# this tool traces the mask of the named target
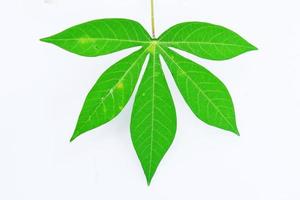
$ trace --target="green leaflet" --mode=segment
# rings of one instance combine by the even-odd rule
[[[144,171],[148,184],[150,184],[152,178],[160,162],[172,143],[176,132],[176,113],[172,98],[160,64],[159,55],[154,47],[146,70],[136,96],[131,118],[131,135],[132,141]]]
[[[237,34],[230,30],[221,26],[200,22],[186,22],[184,23],[178,24],[172,27],[161,35],[159,38],[160,44],[162,46],[174,47],[179,49],[196,55],[203,58],[214,60],[224,60],[232,58],[241,54],[245,52],[257,49]]]
[[[112,66],[106,71],[102,75],[88,94],[81,112],[78,120],[76,128],[72,137],[71,141],[83,133],[87,131],[95,128],[111,120],[118,114],[119,114],[128,101],[131,96],[136,84],[143,64],[145,60],[148,51],[144,48],[140,49],[142,50],[137,51],[121,60]]]
[[[236,125],[234,107],[229,93],[224,84],[216,77],[210,72],[201,66],[183,57],[171,50],[167,49],[161,49],[162,55],[168,66],[179,89],[185,100],[191,109],[198,118],[210,125],[218,127],[238,134],[238,130]]]
[[[137,22],[126,19],[100,19],[77,25],[53,36],[40,40],[52,43],[68,51],[84,56],[95,56],[104,55],[135,46],[141,46],[142,48],[119,61],[103,73],[87,96],[81,112],[74,132],[71,141],[86,132],[108,122],[120,113],[129,100],[133,92],[146,57],[150,52],[150,58],[136,95],[131,118],[131,137],[135,149],[144,171],[148,183],[149,185],[158,166],[174,139],[176,131],[176,112],[170,92],[161,67],[159,56],[163,56],[182,95],[191,109],[198,118],[210,125],[239,134],[236,124],[234,108],[230,95],[224,84],[216,77],[203,67],[169,49],[169,47],[177,48],[207,59],[216,60],[222,60],[229,59],[256,48],[238,35],[230,30],[220,26],[199,22],[189,22],[176,25],[165,32],[157,39],[152,39],[142,26]]]
[[[66,30],[62,32],[47,38],[41,39],[42,41],[52,43],[66,50],[79,55],[86,56],[96,56],[103,55],[115,52],[124,49],[136,46],[140,46],[149,44],[151,40],[150,36],[142,26],[137,22],[131,20],[125,19],[102,19],[100,20],[96,20],[77,25]]]

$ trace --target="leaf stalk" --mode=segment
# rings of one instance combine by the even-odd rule
[[[155,33],[155,25],[154,10],[154,0],[151,0],[151,18],[152,32],[152,36],[154,40],[156,38]]]

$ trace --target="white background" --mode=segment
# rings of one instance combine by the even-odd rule
[[[227,85],[235,104],[238,126],[242,137],[237,137],[230,133],[204,124],[195,117],[183,101],[166,67],[164,66],[177,109],[178,117],[178,128],[175,141],[160,165],[150,187],[146,183],[142,170],[131,143],[129,128],[132,99],[121,114],[111,122],[82,136],[70,145],[69,140],[86,95],[101,73],[122,56],[129,54],[133,50],[125,50],[111,55],[94,58],[86,58],[69,53],[54,46],[37,41],[42,37],[49,36],[73,25],[94,19],[118,17],[136,19],[150,31],[150,13],[149,0],[2,0],[0,7],[0,124],[0,199],[7,200],[118,200],[122,199],[205,200],[300,200],[300,194],[300,65],[300,16],[298,0],[174,0],[156,0],[156,18],[158,35],[176,23],[187,21],[203,21],[222,25],[235,31],[259,48],[259,51],[247,53],[231,60],[218,62],[206,60],[183,54],[205,66],[219,77]]]

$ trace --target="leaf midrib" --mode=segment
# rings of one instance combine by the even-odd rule
[[[212,106],[213,104],[213,106],[217,111],[225,120],[228,125],[235,131],[236,131],[236,128],[233,126],[232,125],[228,120],[223,114],[218,107],[218,106],[215,105],[211,100],[205,93],[190,77],[186,75],[186,73],[183,74],[188,78],[186,79],[188,79],[196,86],[194,87],[198,88],[202,95],[206,98],[209,103],[211,103]],[[163,53],[164,54],[181,70],[184,71],[174,60],[163,48],[158,45],[158,46]]]
[[[154,46],[153,59],[153,67],[152,71],[153,75],[152,88],[152,106],[151,110],[152,114],[151,121],[151,131],[150,144],[150,148],[149,163],[148,178],[152,177],[151,176],[152,165],[153,151],[153,144],[154,122],[154,108],[155,102],[154,104],[155,96],[155,78],[154,74],[155,76],[156,57],[155,59],[156,53],[156,49]]]
[[[139,40],[134,40],[122,39],[106,38],[95,38],[91,37],[83,38],[85,37],[81,37],[77,38],[60,38],[54,39],[56,38],[48,39],[49,38],[41,39],[48,42],[57,41],[77,41],[83,39],[88,39],[96,41],[105,41],[122,42],[130,42],[135,43],[137,42],[143,44],[147,44],[151,43],[151,40],[147,41]]]
[[[163,45],[167,45],[182,44],[190,44],[207,45],[216,45],[223,46],[240,47],[252,49],[250,48],[248,47],[250,46],[245,45],[241,45],[228,43],[210,42],[199,42],[195,41],[185,42],[186,41],[178,42],[179,41],[175,42],[169,42],[159,41],[159,44]]]

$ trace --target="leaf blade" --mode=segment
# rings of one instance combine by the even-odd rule
[[[141,83],[138,90],[134,104],[131,120],[131,136],[133,144],[142,166],[147,180],[148,185],[150,184],[153,176],[160,162],[172,143],[175,136],[176,128],[176,113],[173,101],[160,64],[159,56],[155,51],[151,54],[150,59]]]
[[[132,20],[126,19],[99,19],[80,24],[69,28],[59,33],[49,37],[41,39],[41,41],[51,43],[61,48],[73,53],[83,56],[93,57],[97,56],[104,55],[128,48],[138,46],[142,46],[147,45],[150,41],[150,37],[146,30],[137,22]]]
[[[147,55],[147,50],[143,48],[122,59],[118,62],[113,65],[104,72],[100,77],[87,96],[78,120],[75,130],[71,139],[71,142],[80,135],[87,131],[95,128],[111,120],[118,115],[125,106],[129,100],[132,94],[136,84],[143,64]]]
[[[212,126],[227,130],[239,135],[238,129],[236,123],[234,107],[231,97],[225,85],[216,77],[213,74],[203,67],[167,48],[161,49],[162,55],[168,66],[179,90],[192,111],[199,119]]]
[[[166,31],[159,37],[159,41],[161,46],[172,47],[191,53],[202,58],[213,60],[224,60],[232,58],[249,51],[256,50],[258,49],[236,33],[224,27],[212,24],[201,22],[186,22],[175,25]]]

